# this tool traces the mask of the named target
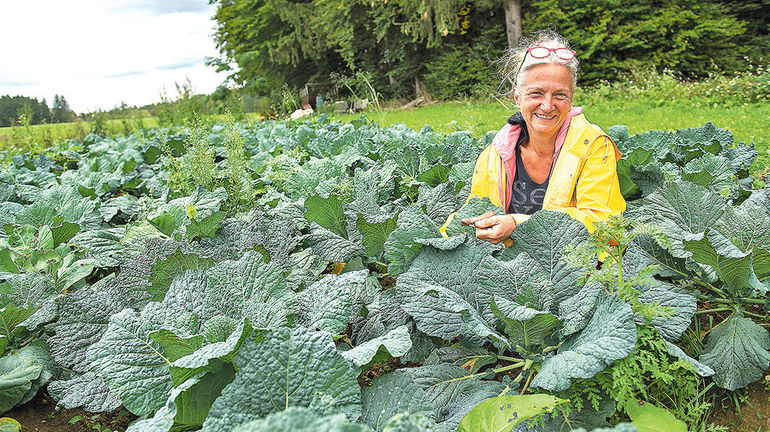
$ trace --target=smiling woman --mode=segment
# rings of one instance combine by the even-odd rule
[[[542,209],[560,211],[585,224],[589,231],[593,231],[594,223],[625,211],[625,202],[620,192],[616,163],[621,156],[612,140],[599,127],[588,122],[579,107],[571,107],[577,81],[578,59],[566,40],[553,31],[541,31],[528,38],[522,38],[518,45],[507,52],[503,60],[503,74],[506,81],[515,82],[513,96],[519,110],[496,135],[492,144],[481,153],[475,165],[470,198],[488,197],[493,204],[505,209],[504,215],[491,212],[461,220],[463,224],[476,226],[476,237],[495,243],[507,241],[518,225],[525,222],[535,212]],[[453,219],[451,215],[445,226]]]

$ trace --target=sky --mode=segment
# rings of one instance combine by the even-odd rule
[[[55,94],[63,95],[73,110],[78,113],[112,109],[124,102],[131,106],[139,106],[159,101],[163,89],[172,98],[177,95],[175,83],[182,83],[189,79],[196,93],[211,93],[227,76],[204,64],[205,58],[219,56],[213,38],[215,22],[211,19],[217,8],[203,0],[0,0],[0,41],[4,41],[0,54],[0,95],[19,95],[46,100],[50,107]]]

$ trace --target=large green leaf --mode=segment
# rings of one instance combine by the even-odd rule
[[[186,228],[186,237],[189,239],[205,237],[213,237],[220,226],[219,224],[224,217],[224,214],[220,213],[215,213],[205,218],[199,220],[195,219],[190,221]]]
[[[57,368],[51,357],[49,347],[45,341],[38,339],[11,354],[10,356],[18,356],[22,358],[31,360],[35,364],[41,367],[40,375],[32,381],[30,388],[17,404],[24,404],[30,401],[37,395],[39,390],[51,380],[57,372]]]
[[[222,362],[231,362],[233,357],[243,344],[247,338],[251,335],[252,329],[248,321],[244,319],[236,327],[224,340],[214,342],[210,340],[208,344],[183,357],[177,359],[171,364],[170,369],[171,377],[175,384],[178,384],[205,370],[216,369],[216,365]]]
[[[236,318],[247,317],[255,328],[276,328],[287,324],[287,317],[295,308],[295,295],[286,285],[284,277],[279,268],[273,262],[265,263],[261,255],[254,251],[244,254],[241,259],[224,261],[206,271],[207,284],[204,292],[205,312],[202,316],[226,315]]]
[[[166,356],[161,346],[149,336],[153,329],[151,324],[134,311],[127,309],[110,318],[109,324],[102,338],[88,349],[88,361],[98,365],[98,371],[106,383],[120,398],[126,408],[137,415],[143,415],[154,411],[162,406],[173,386],[169,372],[170,361]]]
[[[342,353],[343,356],[357,366],[363,366],[372,361],[376,354],[382,349],[386,350],[388,354],[394,357],[400,357],[407,353],[412,346],[412,342],[410,336],[407,326],[402,325],[379,337],[370,340]]]
[[[500,298],[492,301],[492,310],[505,324],[505,331],[508,336],[511,346],[529,347],[534,345],[536,346],[545,344],[546,338],[551,335],[555,329],[561,325],[561,321],[549,313],[540,311],[516,304],[503,298]]]
[[[106,290],[91,291],[87,290],[79,290],[68,294],[60,299],[59,320],[52,325],[55,335],[49,339],[53,357],[60,364],[78,373],[85,373],[91,370],[92,365],[86,354],[86,350],[100,339],[108,325],[111,315],[119,312],[128,305],[123,298]]]
[[[636,427],[638,432],[688,432],[687,424],[682,421],[677,419],[672,413],[667,410],[645,402],[633,398],[626,401],[624,407],[626,412],[632,420],[632,425]]]
[[[685,181],[666,183],[661,189],[644,198],[638,210],[634,210],[632,215],[627,215],[635,221],[657,224],[669,238],[672,243],[671,253],[674,257],[681,258],[691,257],[692,253],[685,250],[683,241],[702,234],[707,230],[714,227],[723,215],[726,204],[722,198],[702,186]]]
[[[259,250],[263,249],[269,259],[277,265],[285,272],[292,270],[293,266],[290,257],[291,252],[304,240],[299,230],[300,225],[293,219],[284,215],[271,216],[258,208],[254,208],[248,214],[223,221],[221,229],[216,236],[234,245],[231,246],[242,253],[255,247]],[[305,220],[300,212],[299,217],[304,224]]]
[[[459,366],[444,364],[437,364],[406,370],[414,377],[414,382],[426,392],[428,400],[434,407],[434,418],[444,429],[455,430],[463,417],[481,402],[487,399],[505,394],[508,389],[504,384],[496,381],[481,380],[479,376],[473,376],[465,369]]]
[[[434,222],[417,207],[410,207],[400,212],[398,220],[398,228],[391,233],[384,245],[384,254],[389,263],[388,270],[392,275],[398,275],[405,272],[414,258],[419,254],[423,244],[416,243],[414,239],[436,238],[441,236],[438,225]]]
[[[21,212],[16,215],[16,224],[23,225],[41,226],[46,225],[53,228],[61,226],[63,222],[78,224],[82,231],[101,228],[101,215],[96,211],[97,202],[87,198],[82,198],[76,188],[62,185],[58,185],[41,191],[32,200],[32,204],[23,208]],[[64,241],[67,236],[62,233],[58,240]],[[75,234],[68,228],[64,229],[71,234]]]
[[[418,205],[421,206],[424,212],[435,224],[439,226],[443,225],[446,220],[451,213],[457,210],[458,205],[455,199],[455,191],[454,186],[450,181],[439,185],[433,188],[422,186],[419,188]]]
[[[518,321],[531,319],[540,314],[549,314],[562,322],[561,335],[568,335],[580,331],[587,323],[593,314],[598,296],[603,288],[597,283],[583,284],[584,270],[575,268],[569,265],[562,254],[553,256],[556,262],[545,261],[547,265],[543,266],[533,255],[537,255],[538,249],[533,249],[531,254],[522,251],[511,261],[502,261],[488,256],[482,263],[479,274],[477,298],[484,304],[491,304],[493,298],[499,301],[507,300],[523,308],[520,312],[526,315],[515,315]],[[557,324],[545,315],[536,320],[544,319],[549,322],[548,327]],[[549,254],[550,250],[541,251],[545,257]],[[531,312],[523,312],[527,308]],[[517,331],[520,337],[524,335]],[[531,321],[528,325],[536,323]]]
[[[311,225],[310,233],[307,237],[307,240],[315,254],[328,261],[335,262],[346,262],[357,256],[363,256],[365,252],[362,244],[350,240],[328,229],[322,227],[313,222]]]
[[[311,410],[299,407],[289,407],[288,409],[268,416],[263,419],[257,420],[243,424],[233,429],[233,432],[368,432],[372,429],[365,425],[350,423],[343,414],[333,414],[326,416],[319,416]]]
[[[321,273],[327,268],[327,262],[321,259],[318,255],[314,254],[311,248],[308,248],[299,252],[291,254],[289,257],[288,266],[290,266],[290,271],[286,278],[287,286],[295,290],[305,287],[316,280]]]
[[[50,395],[65,409],[72,409],[80,407],[89,412],[107,412],[112,411],[121,405],[121,401],[119,397],[110,391],[109,387],[104,383],[102,377],[93,372],[88,372],[82,375],[79,375],[68,380],[55,381],[50,383],[47,390]]]
[[[376,258],[383,252],[384,245],[389,236],[397,228],[397,217],[389,218],[382,222],[368,223],[362,214],[358,214],[357,226],[363,237],[363,244],[367,255]]]
[[[524,395],[502,396],[486,400],[478,405],[465,416],[460,423],[458,432],[505,432],[512,431],[515,426],[542,413],[550,412],[559,405],[568,401],[554,396],[542,394],[534,394],[532,395]]]
[[[770,273],[770,211],[770,201],[761,191],[757,191],[752,197],[737,207],[728,206],[716,229],[727,238],[740,250],[744,252],[752,252],[752,263],[755,274],[761,279],[765,279]],[[764,195],[764,199],[760,198]]]
[[[488,305],[481,293],[491,298],[487,292],[479,290],[476,280],[481,261],[496,249],[491,244],[472,248],[461,244],[457,249],[445,251],[430,247],[423,247],[421,254],[412,264],[408,272],[400,275],[397,281],[396,289],[404,310],[416,320],[419,329],[429,335],[449,340],[459,336],[478,338],[489,337],[503,344],[507,344],[504,338],[497,334],[493,323],[483,316]],[[500,293],[504,292],[504,287],[497,287]],[[490,312],[487,318],[492,317]]]
[[[53,281],[50,277],[37,272],[25,272],[18,274],[6,274],[4,283],[0,285],[0,305],[5,306],[14,306],[24,308],[34,307],[35,309],[41,306],[46,301],[57,294],[56,288]]]
[[[371,276],[360,291],[356,292],[353,301],[353,312],[350,319],[352,342],[358,345],[384,335],[389,331],[407,323],[409,317],[402,309],[396,294],[396,290],[390,289],[383,291],[379,281]]]
[[[184,394],[201,382],[201,376],[197,376],[186,381],[179,386],[170,390],[169,396],[164,406],[160,407],[152,418],[137,421],[131,424],[126,432],[169,432],[175,424],[175,419],[178,415],[178,408],[177,400]],[[183,426],[190,426],[190,424],[182,423]]]
[[[697,306],[696,298],[690,293],[685,290],[667,282],[652,279],[646,284],[634,287],[639,290],[639,302],[646,304],[654,303],[670,310],[671,315],[656,315],[649,324],[654,326],[663,338],[669,341],[676,341],[690,325],[692,318],[695,314]],[[640,324],[644,324],[644,319],[638,315],[635,320]]]
[[[153,295],[152,300],[157,301],[162,301],[174,277],[188,270],[201,269],[205,269],[213,266],[214,260],[209,258],[203,258],[198,255],[193,253],[189,254],[183,253],[180,249],[172,254],[158,260],[154,265],[149,280],[151,284],[148,290]]]
[[[194,382],[188,389],[180,394],[175,400],[177,411],[174,422],[177,427],[191,429],[200,427],[204,422],[213,403],[227,385],[233,381],[235,374],[235,370],[231,363],[223,363],[220,367],[207,372],[200,378],[198,382]]]
[[[415,384],[412,377],[407,373],[393,372],[384,375],[373,380],[370,386],[366,387],[362,390],[362,409],[363,413],[360,421],[370,426],[376,431],[381,431],[391,418],[397,414],[404,413],[409,414],[430,412],[434,407],[427,401],[426,393]]]
[[[190,196],[178,198],[169,202],[169,205],[181,208],[188,216],[193,213],[196,217],[190,217],[200,222],[210,217],[219,211],[221,203],[227,199],[227,193],[223,187],[219,187],[214,191],[209,191],[202,187],[198,187]]]
[[[627,271],[631,274],[635,274],[649,266],[656,266],[655,273],[661,276],[680,279],[693,273],[688,266],[685,259],[677,258],[673,257],[666,249],[662,247],[651,237],[646,235],[642,235],[634,239],[629,245],[623,257],[624,272]]]
[[[32,307],[24,307],[18,308],[12,305],[8,305],[1,309],[0,310],[0,335],[5,337],[8,341],[12,340],[14,332],[17,326],[23,322],[32,315],[36,310]]]
[[[133,195],[126,194],[112,198],[106,201],[100,206],[98,210],[105,222],[109,222],[117,215],[122,212],[125,216],[130,217],[134,216],[138,211],[138,198]]]
[[[465,233],[474,238],[476,228],[472,226],[463,226],[460,221],[464,218],[476,217],[490,211],[497,215],[501,215],[505,213],[503,209],[497,206],[493,205],[488,197],[480,198],[473,197],[462,208],[458,210],[446,228],[446,234],[450,236],[462,233]]]
[[[686,236],[683,240],[685,250],[691,253],[694,261],[711,267],[726,286],[732,295],[751,295],[755,292],[762,294],[766,293],[770,288],[760,282],[754,271],[753,262],[753,255],[751,251],[742,251],[738,248],[728,239],[718,231],[707,229],[705,233],[697,235]]]
[[[69,289],[74,285],[91,274],[95,267],[95,260],[91,259],[80,259],[58,269],[56,276],[55,288],[56,292],[63,292]]]
[[[202,334],[188,337],[183,337],[169,330],[162,329],[154,331],[149,334],[149,338],[160,346],[166,358],[172,362],[180,358],[191,354],[202,347],[205,343],[205,338]]]
[[[117,267],[122,261],[123,255],[126,245],[121,241],[126,230],[122,227],[114,228],[87,231],[80,233],[74,237],[70,243],[84,249],[89,255],[95,259],[97,267]]]
[[[308,328],[322,330],[335,335],[340,333],[347,328],[352,312],[352,296],[353,292],[363,286],[368,274],[368,270],[345,273],[341,275],[327,275],[322,279],[298,294],[297,299],[300,306],[300,312],[297,318],[297,323]]]
[[[707,187],[713,192],[718,193],[722,190],[729,187],[734,183],[732,179],[733,173],[733,168],[728,159],[708,153],[703,156],[688,162],[682,169],[682,179],[697,184]]]
[[[559,348],[557,355],[547,358],[532,382],[533,386],[555,391],[563,391],[571,386],[570,378],[591,378],[616,361],[627,357],[636,346],[636,329],[631,308],[613,295],[608,295],[599,304],[591,320],[583,331],[566,340]]]
[[[32,382],[39,377],[43,369],[43,366],[26,357],[18,355],[8,355],[0,358],[0,414],[4,413],[12,408],[24,399],[25,395],[29,392],[32,386]]]
[[[585,275],[585,271],[568,264],[564,257],[564,251],[568,245],[576,245],[585,240],[589,234],[584,225],[562,212],[542,211],[534,214],[531,218],[516,229],[512,236],[514,243],[511,247],[507,248],[500,257],[505,260],[513,259],[522,252],[527,254],[539,264],[540,268],[545,275],[554,304],[558,305],[566,298],[574,295],[576,287]]]
[[[718,386],[730,390],[734,390],[745,387],[755,381],[759,380],[770,365],[770,336],[766,330],[748,318],[744,318],[738,314],[732,314],[727,321],[715,328],[709,335],[700,357],[699,361],[715,370],[714,381]]]
[[[224,389],[221,396],[215,401],[203,426],[203,431],[229,431],[236,426],[294,406],[308,407],[322,395],[333,398],[336,409],[352,420],[361,415],[361,400],[360,389],[357,381],[358,369],[354,367],[338,353],[330,336],[324,332],[314,332],[297,326],[294,330],[285,328],[272,331],[258,344],[248,339],[233,360],[238,369],[235,380]]]
[[[326,198],[316,195],[311,195],[305,201],[305,209],[306,207],[305,218],[310,222],[315,222],[322,227],[328,229],[337,235],[347,239],[348,235],[346,227],[346,219],[343,208],[342,201],[337,197],[333,195]]]
[[[419,256],[415,259],[407,272],[399,276],[397,280],[397,290],[400,294],[408,290],[409,286],[423,282],[444,287],[456,293],[472,305],[478,313],[486,309],[492,298],[491,293],[505,293],[505,287],[477,287],[477,280],[481,271],[481,263],[499,248],[488,243],[477,247],[470,247],[463,244],[459,244],[450,249],[437,248],[432,246],[424,246]]]

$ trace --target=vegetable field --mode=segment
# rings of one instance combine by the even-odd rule
[[[443,134],[396,125],[383,128],[360,119],[351,123],[330,122],[324,117],[309,123],[233,123],[151,130],[109,139],[92,135],[43,154],[12,156],[0,174],[0,415],[46,390],[62,407],[108,412],[121,405],[139,417],[128,431],[485,431],[644,430],[652,424],[674,432],[702,423],[709,414],[704,396],[719,389],[736,390],[762,379],[770,364],[770,302],[770,188],[748,174],[757,152],[711,124],[672,132],[652,131],[630,136],[622,125],[608,130],[624,155],[617,168],[629,210],[592,233],[563,213],[541,211],[515,230],[510,248],[479,242],[458,218],[493,209],[488,199],[467,199],[475,158],[494,135],[476,139],[464,132]],[[462,207],[444,238],[438,230],[449,215]]]

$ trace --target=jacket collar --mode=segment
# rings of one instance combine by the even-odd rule
[[[521,129],[521,125],[508,123],[499,130],[493,140],[493,145],[504,162],[506,162],[515,157],[515,148]],[[558,155],[565,140],[570,123],[573,117],[582,113],[583,107],[572,107],[568,113],[564,122],[557,136],[555,146],[555,154]]]

